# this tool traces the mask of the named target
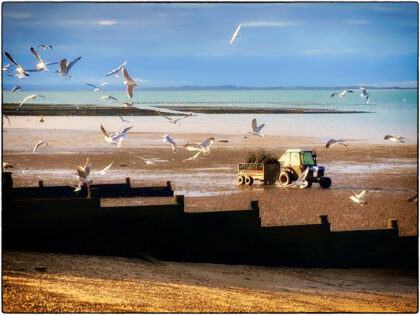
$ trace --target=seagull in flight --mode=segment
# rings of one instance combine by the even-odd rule
[[[33,150],[33,152],[37,152],[36,151],[40,146],[44,144],[48,147],[49,147],[49,145],[47,141],[39,141],[35,146]]]
[[[107,143],[113,144],[117,144],[116,140],[120,141],[118,143],[119,148],[121,145],[122,139],[126,139],[128,131],[132,128],[133,128],[133,126],[124,128],[119,132],[117,132],[112,135],[109,134],[101,124],[101,130],[104,135],[104,138]]]
[[[103,96],[99,99],[102,100],[107,100],[109,99],[114,101],[120,104],[122,104],[119,100],[114,97],[109,95],[104,95],[106,96]]]
[[[88,178],[90,171],[91,167],[91,163],[88,157],[84,166],[77,166],[76,168],[78,175],[79,184],[80,186],[84,184],[88,187],[92,182],[93,181]]]
[[[52,104],[51,100],[46,97],[42,95],[40,95],[32,94],[34,95],[30,95],[24,98],[21,102],[16,110],[18,111],[19,109],[27,100],[32,99],[37,99],[35,98],[39,97],[43,98],[51,102]]]
[[[336,95],[338,95],[338,97],[343,98],[347,92],[352,93],[354,92],[351,90],[345,90],[347,89],[343,90],[342,92],[338,93],[335,92],[331,94],[331,98],[332,97]]]
[[[124,66],[122,68],[121,67],[122,73],[125,79],[126,80],[122,83],[128,87],[126,88],[127,96],[131,99],[133,96],[133,90],[134,86],[138,86],[138,85],[129,75],[127,71]]]
[[[99,91],[100,87],[108,84],[108,82],[104,82],[102,83],[101,83],[97,86],[93,84],[86,83],[86,85],[90,86],[94,88],[93,91]]]
[[[29,76],[29,73],[27,72],[34,72],[39,70],[27,70],[25,69],[13,59],[13,58],[6,50],[5,54],[8,59],[14,64],[16,65],[16,72],[18,72],[18,74],[14,75],[8,75],[11,76],[15,76],[19,78],[20,79]]]
[[[65,78],[66,80],[71,79],[71,77],[68,73],[74,64],[82,58],[80,57],[79,57],[68,63],[66,59],[62,59],[60,62],[60,69],[56,70],[55,72],[59,74]]]
[[[285,187],[295,187],[299,186],[301,190],[305,188],[308,187],[309,182],[306,179],[307,176],[309,172],[309,167],[307,167],[304,172],[302,172],[298,179],[295,181],[294,181]]]
[[[230,39],[229,45],[231,45],[237,37],[239,37],[238,33],[241,27],[241,25],[240,23],[232,36],[231,41]]]
[[[199,154],[203,153],[207,156],[210,152],[210,147],[213,143],[214,141],[214,137],[209,137],[211,138],[207,138],[204,142],[200,143],[192,144],[187,144],[183,146],[183,147],[189,151],[198,151],[198,153],[191,157],[186,160],[189,160],[196,159],[199,155]]]
[[[11,91],[11,92],[22,91],[22,88],[20,86],[16,86],[12,88]]]
[[[406,102],[406,98],[404,96],[403,100],[404,104]]]
[[[4,65],[6,66],[2,66],[2,70],[5,71],[10,72],[10,69],[11,65],[9,64]]]
[[[369,95],[367,93],[365,88],[361,87],[358,88],[362,91],[362,94],[359,95],[363,98],[365,98],[366,102],[366,104],[369,104]]]
[[[43,47],[41,48],[45,50],[49,49],[53,49],[52,45],[48,45],[42,44],[40,45],[36,48]]]
[[[104,75],[106,76],[110,76],[115,74],[115,75],[118,79],[119,75],[119,73],[123,66],[124,67],[126,65],[127,61],[125,61],[125,62],[115,69],[114,69],[106,74]]]
[[[402,143],[406,142],[403,140],[407,140],[406,138],[402,136],[398,136],[386,135],[384,138],[384,140],[389,140],[393,142],[397,142]]]
[[[118,115],[119,119],[120,118],[122,122],[126,122],[128,123],[131,122],[127,120],[122,117],[123,116]]]
[[[168,162],[168,160],[162,160],[158,158],[146,158],[139,156],[136,157],[139,158],[143,160],[145,164],[150,165],[152,165],[156,163],[161,163]]]
[[[100,171],[95,173],[96,174],[105,175],[107,170],[112,166],[114,162],[111,162],[110,164]]]
[[[176,152],[176,144],[172,138],[167,134],[166,134],[162,136],[163,138],[163,142],[166,143],[170,144],[174,153]]]
[[[263,128],[266,125],[264,124],[259,125],[261,126],[257,126],[257,122],[255,118],[252,121],[252,131],[248,133],[262,137],[264,137],[264,135],[260,133]]]
[[[345,140],[341,139],[331,139],[327,142],[326,147],[327,148],[329,148],[333,146],[338,144],[343,145],[346,147],[348,146],[347,142]]]
[[[352,191],[353,195],[349,197],[350,199],[359,204],[362,206],[368,203],[367,202],[365,199],[366,193],[365,189],[364,191],[363,191],[359,194],[357,194]]]
[[[6,114],[2,114],[8,121],[10,128],[11,126],[10,119],[9,118]]]
[[[122,105],[123,103],[124,107],[132,107],[134,103],[132,102],[123,102]]]
[[[174,119],[167,116],[163,115],[158,111],[158,114],[163,117],[169,120],[169,122],[175,125],[176,125],[178,121],[186,118],[192,116],[193,113],[191,111],[191,113],[184,116],[180,118]]]
[[[47,67],[47,65],[58,64],[58,62],[45,63],[41,58],[36,50],[32,47],[30,47],[30,49],[33,54],[38,61],[38,62],[35,69],[39,71],[49,71],[49,69]]]

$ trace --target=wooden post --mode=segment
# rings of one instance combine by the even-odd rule
[[[321,215],[319,216],[320,220],[320,223],[323,224],[329,224],[328,220],[328,216],[326,215]]]
[[[125,179],[126,183],[128,186],[129,187],[131,187],[130,177],[126,177]]]
[[[170,190],[171,188],[171,181],[166,181],[166,185]]]
[[[398,230],[398,220],[394,219],[388,219],[388,228],[390,229],[394,229]]]
[[[251,210],[254,210],[259,211],[259,206],[258,202],[259,204],[258,200],[252,200],[250,204]]]
[[[39,187],[42,188],[43,186],[43,181],[41,180],[39,180]]]
[[[8,189],[14,188],[13,187],[12,172],[3,172],[2,178],[2,182],[3,188]]]
[[[175,203],[180,205],[184,205],[184,195],[175,195]]]

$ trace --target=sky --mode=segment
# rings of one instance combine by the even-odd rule
[[[330,86],[363,85],[417,87],[418,19],[418,2],[368,3],[145,3],[82,3],[60,2],[54,3],[2,2],[2,65],[10,63],[3,52],[8,51],[17,62],[27,69],[33,69],[37,61],[30,51],[30,47],[42,44],[53,45],[53,50],[38,50],[44,62],[54,62],[65,58],[70,61],[78,57],[83,57],[70,71],[72,79],[67,81],[56,73],[57,65],[48,66],[51,71],[32,73],[30,77],[22,79],[8,76],[2,70],[4,87],[18,85],[32,85],[47,89],[86,88],[85,83],[97,84],[106,81],[111,85],[120,86],[123,80],[103,75],[127,60],[126,70],[143,87],[211,86],[226,85],[257,87],[292,86]],[[229,42],[235,30],[242,23],[239,36],[229,47]]]

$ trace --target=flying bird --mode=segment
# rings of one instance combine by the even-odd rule
[[[39,97],[43,98],[51,102],[51,100],[50,100],[46,97],[42,95],[40,95],[32,94],[34,95],[30,95],[24,98],[21,102],[16,110],[20,110],[19,109],[27,100],[32,99],[37,99],[35,98]]]
[[[79,57],[68,63],[66,59],[62,59],[60,62],[60,69],[56,70],[55,72],[59,74],[65,78],[66,80],[71,79],[71,77],[68,73],[74,64],[82,58],[80,57]]]
[[[86,85],[90,86],[94,88],[93,91],[99,91],[100,87],[108,84],[108,82],[104,82],[102,83],[101,83],[97,86],[93,84],[86,83]]]
[[[338,95],[338,97],[343,98],[347,92],[352,93],[354,92],[351,90],[345,90],[347,89],[343,90],[342,92],[338,93],[335,92],[331,94],[331,98],[332,97],[336,95]]]
[[[331,139],[327,142],[326,147],[327,148],[329,148],[333,146],[338,144],[343,145],[346,147],[348,146],[347,142],[345,140],[341,139]]]
[[[257,122],[255,118],[252,121],[252,131],[248,133],[262,137],[264,137],[264,135],[260,133],[263,128],[266,125],[264,124],[259,125],[261,126],[257,126]]]
[[[199,154],[203,153],[207,156],[210,152],[210,148],[214,141],[214,137],[209,137],[211,138],[207,138],[204,142],[200,143],[192,144],[187,143],[187,144],[183,146],[183,147],[189,151],[198,151],[198,153],[191,157],[186,160],[190,160],[195,159],[199,156]]]
[[[126,139],[127,134],[130,129],[134,127],[133,126],[124,128],[119,132],[117,132],[112,135],[109,134],[101,124],[101,130],[104,135],[104,138],[107,143],[113,144],[117,144],[117,140],[119,141],[118,146],[120,146],[122,141],[122,139]]]
[[[123,103],[124,107],[132,107],[134,103],[132,102],[123,102],[122,105]]]
[[[362,91],[362,94],[359,95],[363,98],[365,98],[366,102],[366,104],[369,104],[369,95],[367,93],[365,88],[361,87],[358,88]]]
[[[2,114],[8,121],[10,128],[11,126],[10,120],[8,116],[4,114]]]
[[[386,135],[384,138],[384,140],[389,140],[393,142],[394,142],[404,143],[405,141],[403,140],[408,140],[405,137],[401,136],[395,136],[397,137],[390,135]]]
[[[38,142],[35,146],[33,150],[33,152],[37,152],[36,151],[40,146],[44,144],[48,147],[49,147],[49,145],[47,141],[42,141],[42,140]]]
[[[158,111],[158,114],[163,117],[169,120],[169,122],[175,125],[176,125],[176,123],[180,120],[184,119],[191,116],[193,113],[188,114],[180,118],[174,119],[170,117],[163,115]]]
[[[404,104],[406,102],[406,98],[404,96],[403,100]]]
[[[167,134],[166,134],[162,136],[163,138],[163,142],[166,143],[170,144],[174,153],[176,152],[176,144],[172,138]]]
[[[115,74],[116,77],[119,77],[119,73],[122,68],[123,67],[125,66],[127,62],[125,60],[125,62],[115,69],[114,69],[106,74],[104,75],[106,76],[110,76]]]
[[[309,172],[309,167],[307,167],[304,172],[301,173],[301,174],[296,181],[294,181],[285,187],[295,187],[299,186],[301,190],[305,188],[308,187],[309,183],[306,179],[307,176]]]
[[[16,86],[12,88],[11,91],[11,92],[22,91],[22,88],[20,86]]]
[[[126,122],[128,123],[131,122],[127,120],[122,117],[123,116],[118,115],[119,119],[120,118],[122,122]]]
[[[362,206],[365,204],[367,204],[367,201],[365,199],[366,192],[365,190],[360,193],[361,194],[357,194],[353,192],[352,191],[353,195],[349,197],[350,199],[359,204]]]
[[[134,86],[138,86],[138,85],[129,75],[127,71],[124,66],[121,68],[123,76],[126,80],[122,83],[124,84],[128,87],[126,88],[127,96],[130,98],[134,97],[133,96],[133,90]]]
[[[18,72],[18,74],[14,75],[8,75],[11,76],[15,76],[19,78],[20,79],[29,76],[29,73],[27,72],[32,72],[37,71],[39,70],[27,70],[25,69],[13,59],[13,58],[6,50],[5,54],[8,59],[14,64],[16,65],[16,72]]]
[[[109,95],[104,95],[106,96],[103,96],[99,99],[102,100],[107,100],[109,99],[121,104],[122,104],[119,100],[114,97]]]
[[[139,158],[143,160],[145,164],[150,165],[152,165],[159,162],[159,163],[168,162],[168,160],[162,160],[158,158],[146,158],[139,156],[136,157]]]
[[[3,170],[5,170],[9,168],[13,168],[13,167],[10,163],[4,162],[2,164]]]
[[[4,65],[6,66],[2,66],[2,70],[5,71],[10,72],[10,69],[11,65],[9,64]]]
[[[45,50],[49,49],[53,49],[52,45],[48,45],[42,44],[37,47],[37,48],[41,47]]]
[[[406,200],[409,202],[418,202],[418,195],[417,193],[415,194],[408,199]]]
[[[114,162],[111,162],[110,164],[100,171],[98,172],[96,172],[96,174],[105,175],[106,171],[112,166]]]
[[[231,41],[230,39],[229,45],[231,45],[237,37],[239,37],[238,33],[241,27],[241,25],[240,23],[232,36]]]
[[[30,49],[33,54],[38,61],[38,62],[35,69],[39,71],[49,71],[49,68],[48,70],[47,65],[58,64],[58,62],[54,62],[46,63],[42,60],[37,51],[32,47],[30,47]]]
[[[76,193],[80,191],[81,191],[82,184],[79,182],[78,186],[71,185],[72,188],[74,188],[74,192],[76,192]]]
[[[88,157],[84,166],[77,166],[76,168],[78,175],[79,185],[83,185],[84,184],[88,187],[92,182],[93,181],[88,178],[90,171],[91,167],[91,163]]]

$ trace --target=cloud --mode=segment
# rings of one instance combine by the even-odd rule
[[[243,26],[250,27],[288,27],[293,26],[300,25],[300,23],[292,22],[275,22],[263,21],[260,21],[256,22],[250,22],[242,23]]]
[[[393,82],[389,82],[371,83],[360,83],[359,86],[367,86],[386,87],[393,87],[397,86],[403,88],[417,88],[418,86],[418,82],[416,81],[397,81]]]
[[[299,53],[307,55],[335,55],[348,54],[352,54],[357,53],[357,50],[351,49],[306,49],[308,50],[303,50],[299,51]]]
[[[5,17],[20,19],[26,19],[32,16],[28,13],[22,12],[17,12],[9,11],[5,10],[4,12],[3,10],[4,16]]]
[[[107,26],[114,25],[118,23],[118,21],[112,20],[101,20],[99,21],[91,22],[91,24],[98,25]]]
[[[366,20],[350,19],[346,20],[344,20],[343,23],[348,24],[354,25],[358,25],[369,24],[370,22]]]

